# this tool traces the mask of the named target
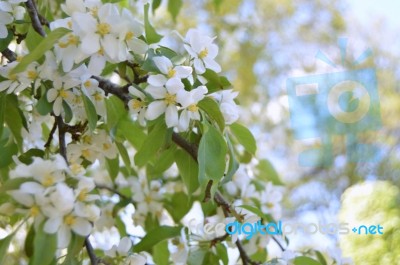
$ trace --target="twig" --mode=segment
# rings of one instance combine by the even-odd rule
[[[259,265],[262,263],[260,262],[256,262],[251,260],[251,259],[247,254],[245,250],[242,245],[240,240],[237,240],[236,243],[236,247],[237,245],[240,254],[241,260],[242,258],[243,265],[249,265],[247,264],[255,265]]]
[[[25,2],[26,8],[27,6],[28,13],[31,19],[32,25],[36,32],[40,34],[42,37],[46,36],[46,34],[42,26],[42,24],[39,18],[39,17],[35,4],[33,0],[28,0]]]
[[[85,246],[91,262],[91,265],[97,265],[98,263],[98,259],[94,252],[93,248],[90,242],[88,237],[86,237],[85,242]]]
[[[275,236],[272,236],[272,238],[277,244],[281,250],[281,251],[285,251],[285,248],[283,246]]]
[[[64,158],[68,165],[67,153],[65,137],[66,130],[65,129],[65,124],[61,115],[55,117],[58,129],[59,141],[60,149],[59,151],[60,153]]]
[[[55,131],[57,128],[57,122],[56,119],[51,130],[49,134],[49,135],[48,139],[44,146],[46,148],[50,147],[51,142],[52,142]]]
[[[107,190],[115,194],[116,194],[122,198],[125,199],[129,200],[129,198],[118,191],[117,190],[107,186],[101,185],[97,185],[95,186],[99,189],[102,189]]]
[[[8,48],[7,48],[1,52],[3,56],[7,58],[9,62],[12,62],[17,60],[17,56],[15,52],[12,51]]]
[[[99,87],[105,91],[107,95],[107,93],[112,94],[118,97],[127,105],[127,104],[132,97],[129,95],[128,90],[129,85],[125,86],[120,86],[111,82],[108,80],[100,77],[94,76],[91,77],[99,82]]]

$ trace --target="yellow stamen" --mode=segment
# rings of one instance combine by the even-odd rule
[[[55,183],[55,179],[53,175],[49,174],[48,174],[44,176],[42,182],[43,186],[47,187],[51,186]]]
[[[36,71],[28,71],[27,74],[28,78],[33,80],[37,78],[38,74]]]
[[[60,48],[66,48],[70,45],[78,45],[79,43],[79,39],[76,35],[72,34],[69,34],[67,37],[67,38],[66,42],[59,42],[58,44]]]
[[[97,53],[102,56],[104,56],[104,49],[101,47],[99,51]]]
[[[104,143],[103,146],[103,150],[109,150],[111,148],[111,144],[107,143]]]
[[[90,156],[90,151],[88,149],[84,149],[83,151],[82,149],[82,155],[85,159],[89,160]]]
[[[66,216],[64,219],[64,223],[69,226],[71,226],[75,224],[76,222],[76,218],[74,216],[70,215]]]
[[[68,28],[71,29],[72,29],[72,21],[68,21],[67,24]]]
[[[133,99],[131,103],[132,108],[135,110],[137,110],[141,108],[144,104],[143,102],[137,99]]]
[[[95,100],[98,101],[102,101],[103,99],[103,98],[102,94],[97,92],[98,93],[96,93],[93,95]]]
[[[171,78],[175,76],[176,74],[176,70],[172,68],[170,68],[167,75],[169,79],[170,78]]]
[[[18,80],[17,79],[17,75],[16,74],[12,74],[8,76],[8,79],[14,81]]]
[[[97,7],[93,7],[90,11],[92,15],[92,16],[97,17],[98,15],[98,9],[100,8]]]
[[[192,105],[188,106],[188,110],[192,112],[197,112],[198,110],[198,106],[195,104],[190,104]]]
[[[102,36],[104,36],[110,33],[111,29],[111,26],[109,24],[105,23],[100,23],[98,24],[97,25],[97,33],[98,33]]]
[[[128,41],[132,39],[133,39],[134,35],[135,34],[131,31],[130,31],[126,33],[125,40]]]
[[[38,206],[35,205],[31,207],[29,213],[30,211],[30,215],[33,217],[35,217],[39,215],[40,214],[40,210]]]
[[[173,104],[177,103],[176,102],[176,95],[172,95],[168,93],[167,93],[164,100],[168,105]]]
[[[81,192],[79,193],[78,198],[79,201],[85,201],[87,197],[88,191],[88,189],[87,188],[83,188]]]
[[[89,144],[93,143],[92,142],[92,137],[90,135],[87,135],[83,136],[83,142]]]
[[[208,49],[206,48],[202,50],[199,54],[199,58],[202,59],[208,56]]]
[[[84,86],[87,88],[89,88],[91,86],[91,82],[92,81],[88,80],[84,82]]]
[[[60,90],[59,94],[61,98],[66,99],[68,97],[68,93],[64,90]]]

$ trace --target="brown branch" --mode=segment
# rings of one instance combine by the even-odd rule
[[[35,5],[34,0],[27,0],[25,3],[29,15],[31,19],[32,25],[36,32],[40,34],[42,37],[46,36],[46,34],[42,26],[42,24],[39,17],[38,12]]]
[[[95,186],[99,189],[102,189],[107,190],[117,195],[123,199],[129,200],[129,198],[121,193],[115,189],[104,185],[97,185]]]
[[[61,115],[55,117],[58,129],[59,140],[60,150],[59,148],[59,153],[62,155],[68,165],[67,153],[65,137],[66,129],[66,124],[65,124]]]
[[[57,122],[56,119],[51,130],[49,134],[49,135],[48,139],[44,146],[46,148],[50,147],[51,142],[52,142],[55,131],[57,128]]]
[[[98,259],[94,252],[93,248],[90,242],[88,237],[86,237],[85,242],[85,246],[87,250],[87,252],[88,254],[92,265],[97,265],[98,263]]]
[[[4,57],[6,57],[9,62],[12,62],[17,60],[17,54],[9,49],[7,48],[1,52]]]

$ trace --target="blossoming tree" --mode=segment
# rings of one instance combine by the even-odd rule
[[[39,6],[32,0],[9,0],[0,2],[0,48],[2,55],[0,87],[0,125],[1,223],[6,235],[0,242],[0,264],[60,264],[229,264],[327,264],[326,258],[318,251],[295,253],[286,249],[288,241],[283,237],[257,234],[248,240],[239,235],[231,237],[223,230],[213,229],[214,233],[206,233],[201,229],[190,229],[191,208],[201,213],[195,222],[201,225],[210,222],[255,222],[260,221],[273,222],[281,217],[281,183],[270,162],[256,159],[256,143],[250,131],[238,122],[239,110],[235,100],[237,95],[227,78],[220,74],[221,68],[216,59],[219,50],[214,37],[205,36],[199,29],[192,29],[182,36],[176,33],[179,44],[170,47],[161,44],[162,37],[149,21],[149,8],[156,9],[161,1],[130,3],[126,1],[68,0],[63,4],[54,1],[55,7]],[[168,8],[175,17],[179,11],[181,1],[169,0]],[[277,245],[283,254],[277,257],[268,256],[267,245]],[[144,11],[144,18],[137,15],[137,7]],[[341,264],[341,255],[337,255],[336,264]],[[113,236],[108,236],[107,231],[114,231]],[[104,245],[99,238],[102,232]]]

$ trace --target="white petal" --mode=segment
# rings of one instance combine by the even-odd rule
[[[191,74],[193,70],[192,67],[186,66],[177,66],[173,69],[176,70],[176,76],[182,79],[185,78],[186,78]]]
[[[58,231],[62,223],[62,217],[57,217],[53,218],[49,218],[45,223],[44,228],[43,228],[46,233],[52,234]]]
[[[89,221],[79,217],[77,217],[74,224],[72,226],[72,230],[77,234],[83,236],[87,236],[91,233],[92,227],[92,226]]]
[[[179,121],[179,129],[182,131],[186,131],[188,129],[190,120],[189,114],[187,109],[183,110],[180,116]]]
[[[96,53],[91,56],[88,67],[89,72],[94,75],[100,75],[105,67],[106,61],[105,57]]]
[[[145,97],[145,95],[140,91],[136,88],[132,86],[131,87],[130,85],[128,89],[131,94],[141,99],[144,99]]]
[[[194,59],[194,67],[196,71],[197,74],[203,74],[205,71],[205,69],[203,61],[199,59]]]
[[[217,62],[210,58],[207,57],[203,59],[206,66],[208,68],[216,72],[217,73],[221,72],[221,67]]]
[[[81,41],[81,48],[84,53],[88,55],[91,55],[98,52],[100,49],[99,35],[93,33],[84,36]]]
[[[54,100],[53,108],[54,114],[57,116],[59,116],[61,112],[62,106],[62,99],[61,97],[57,97],[55,101]]]
[[[169,93],[171,94],[175,94],[180,90],[184,88],[184,84],[182,83],[181,79],[180,79],[176,77],[169,79],[166,84],[166,87]]]
[[[173,66],[172,62],[167,58],[163,56],[161,57],[154,57],[153,60],[155,63],[158,69],[164,74],[168,74],[169,71]]]
[[[173,105],[169,105],[166,109],[166,113],[165,117],[167,126],[170,128],[178,125],[178,114],[177,107]]]
[[[20,186],[20,190],[29,194],[42,193],[44,192],[44,190],[43,186],[36,182],[25,182]]]
[[[164,113],[166,108],[166,104],[164,101],[160,100],[161,101],[155,101],[149,104],[145,117],[149,120],[153,120],[157,118],[162,114]]]
[[[163,87],[157,87],[149,85],[146,89],[145,89],[147,93],[148,93],[155,99],[161,99],[165,98],[166,92],[167,92],[165,88]]]
[[[52,102],[57,98],[58,94],[58,90],[54,88],[53,88],[49,90],[48,89],[47,96],[47,100],[48,102]]]
[[[61,225],[60,229],[58,231],[57,236],[58,244],[58,248],[66,248],[68,245],[71,239],[71,233],[70,229],[67,225],[63,224],[65,225]]]
[[[25,206],[29,207],[33,206],[34,202],[33,197],[30,195],[25,193],[18,190],[14,191],[11,191],[10,194],[17,202]]]
[[[149,76],[148,80],[147,80],[150,85],[155,86],[157,87],[162,86],[167,83],[167,78],[164,76],[160,74],[156,75],[153,75]]]
[[[122,238],[118,246],[118,247],[117,251],[121,254],[123,255],[127,255],[128,252],[132,246],[132,242],[129,237],[126,237]]]

